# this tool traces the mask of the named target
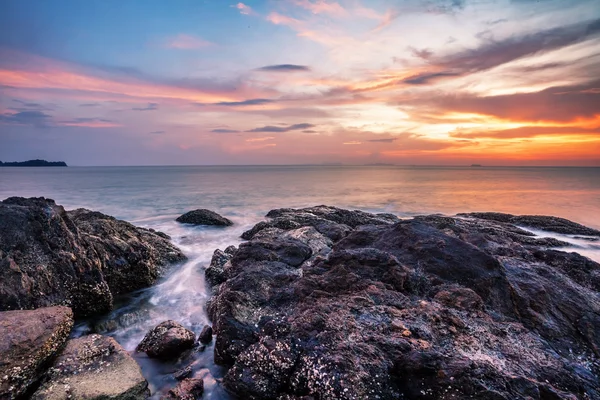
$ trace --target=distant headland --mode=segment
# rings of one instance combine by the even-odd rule
[[[35,159],[37,160],[32,160],[20,162],[4,162],[0,161],[0,167],[67,167],[67,164],[63,161],[50,162],[50,161]]]

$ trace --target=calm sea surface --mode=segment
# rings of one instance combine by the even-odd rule
[[[125,298],[113,313],[96,321],[84,321],[77,326],[78,334],[86,333],[93,326],[116,338],[126,349],[132,351],[148,329],[167,319],[175,319],[198,333],[207,321],[205,310],[207,297],[202,270],[209,262],[214,249],[239,244],[239,235],[263,218],[270,209],[284,207],[301,207],[323,204],[375,212],[388,212],[403,216],[431,213],[451,214],[474,211],[493,211],[517,214],[539,214],[560,216],[600,230],[600,168],[544,168],[345,166],[217,166],[211,167],[128,167],[0,168],[0,199],[12,196],[42,196],[53,199],[68,209],[83,207],[103,212],[138,225],[162,230],[172,236],[173,240],[189,257],[189,261],[176,267],[155,286]],[[173,221],[179,215],[194,208],[209,208],[235,221],[234,227],[223,229],[191,227]],[[196,375],[204,377],[207,391],[206,398],[228,399],[218,383],[224,371],[212,363],[212,347],[194,357]],[[161,390],[174,383],[170,374],[182,365],[174,363],[159,364],[136,354],[156,398]],[[600,245],[552,234],[574,244],[568,251],[577,251],[600,262]]]

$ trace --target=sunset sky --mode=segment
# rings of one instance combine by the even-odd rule
[[[370,163],[471,165],[573,165],[600,166],[600,4],[599,0],[247,0],[242,3],[223,0],[1,0],[0,5],[0,161],[35,159],[63,160],[72,165],[112,165]]]

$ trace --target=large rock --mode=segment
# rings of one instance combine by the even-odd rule
[[[60,351],[66,343],[73,325],[73,313],[68,307],[49,307],[35,310],[0,312],[0,399],[14,399],[22,397],[34,386],[47,366]]]
[[[166,265],[186,259],[181,251],[171,244],[165,234],[138,227],[97,212],[81,209],[67,212],[51,199],[13,197],[0,202],[0,310],[29,309],[53,305],[69,305],[78,317],[108,312],[113,306],[113,296],[149,286],[164,272]]]
[[[49,370],[42,385],[34,394],[32,400],[64,400],[69,399],[110,400],[140,400],[147,399],[150,395],[147,382],[143,376],[137,363],[113,338],[94,334],[75,339],[69,340],[65,348]]]
[[[204,209],[198,209],[196,210],[190,211],[182,215],[175,220],[181,223],[186,223],[196,225],[223,226],[229,226],[234,225],[232,221],[222,216],[217,213],[210,210]]]
[[[331,399],[600,399],[600,264],[575,253],[559,251],[567,243],[551,238],[538,238],[518,226],[549,226],[566,234],[597,234],[572,222],[549,217],[466,215],[457,218],[433,215],[404,220],[326,207],[297,210],[285,209],[269,212],[271,220],[258,224],[245,235],[250,238],[222,265],[221,284],[215,287],[208,309],[216,335],[215,361],[231,367],[224,379],[225,388],[244,399],[326,398]]]
[[[168,359],[172,359],[177,358],[184,351],[193,348],[195,341],[195,334],[178,323],[170,320],[161,323],[149,331],[137,347],[137,351],[144,352],[151,358]]]

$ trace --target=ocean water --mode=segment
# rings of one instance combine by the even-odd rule
[[[270,209],[284,207],[302,207],[323,204],[375,212],[390,212],[402,217],[433,213],[452,214],[475,211],[493,211],[517,214],[537,214],[560,216],[600,230],[600,168],[436,167],[355,166],[218,166],[212,167],[80,167],[58,168],[0,168],[0,200],[12,196],[45,196],[70,209],[82,207],[102,212],[141,226],[157,229],[169,234],[190,260],[175,267],[154,286],[120,299],[118,306],[110,315],[77,324],[76,334],[84,334],[94,328],[112,336],[132,353],[148,329],[165,320],[173,319],[198,333],[208,321],[204,307],[209,295],[205,286],[202,268],[208,264],[214,249],[240,244],[240,233],[262,220]],[[195,374],[204,378],[207,399],[229,399],[218,383],[225,371],[212,362],[213,347],[192,357]],[[190,362],[159,363],[134,353],[156,397],[174,382],[171,373]],[[229,228],[191,227],[173,221],[181,214],[195,208],[209,208],[233,220],[235,225]],[[565,251],[576,251],[600,262],[600,243],[535,230],[539,236],[553,236],[572,243]]]

